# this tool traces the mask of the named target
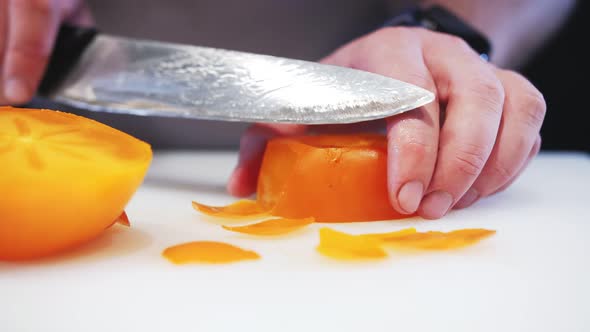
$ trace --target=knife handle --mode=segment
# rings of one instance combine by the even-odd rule
[[[82,55],[87,46],[91,43],[98,33],[98,29],[81,27],[64,24],[59,29],[51,56],[38,90],[41,95],[49,95],[54,88],[58,86],[71,68],[75,65]]]

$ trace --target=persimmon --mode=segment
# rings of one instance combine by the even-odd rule
[[[256,201],[250,200],[242,200],[224,207],[209,206],[193,201],[194,208],[204,214],[215,217],[231,219],[259,218],[272,216],[290,219],[314,218],[316,222],[356,222],[400,219],[410,217],[399,213],[392,207],[389,198],[387,184],[387,143],[385,135],[375,134],[350,134],[346,135],[309,135],[273,138],[267,143],[258,177]]]
[[[350,135],[328,135],[288,137],[276,138],[269,141],[264,154],[257,186],[257,199],[263,208],[272,208],[273,215],[289,218],[298,218],[313,217],[319,222],[353,222],[400,219],[409,217],[396,212],[390,203],[387,186],[387,144],[385,135],[371,134],[354,134]]]
[[[72,248],[94,238],[115,222],[126,223],[125,207],[143,181],[152,159],[152,151],[149,144],[113,128],[90,119],[63,112],[50,110],[0,107],[0,187],[3,193],[0,199],[0,260],[15,260],[39,258]]]

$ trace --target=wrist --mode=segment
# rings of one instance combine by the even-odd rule
[[[388,20],[384,25],[387,27],[404,26],[409,27],[419,27],[430,30],[453,35],[463,39],[485,60],[490,60],[492,49],[491,41],[482,33],[450,11],[440,6],[433,6],[425,9],[418,7],[409,8]]]

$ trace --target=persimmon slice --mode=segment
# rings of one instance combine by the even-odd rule
[[[353,235],[328,228],[321,228],[319,232],[320,240],[319,244],[316,249],[322,254],[332,258],[342,259],[383,258],[387,256],[387,254],[381,245],[381,241],[379,239],[368,236],[360,235]]]
[[[152,159],[152,151],[149,144],[118,130],[93,120],[67,113],[52,110],[0,107],[0,164],[2,168],[0,176],[0,187],[4,193],[0,199],[0,260],[15,260],[34,259],[71,249],[98,236],[117,219],[143,181]]]
[[[213,217],[231,219],[254,219],[268,216],[270,212],[269,210],[262,207],[258,202],[251,200],[247,200],[239,200],[227,206],[212,206],[193,201],[192,204],[194,209],[206,215]]]
[[[274,218],[257,223],[241,226],[230,226],[224,225],[223,228],[227,230],[246,234],[257,235],[280,235],[290,233],[300,229],[314,222],[314,218],[289,219],[283,218]]]
[[[384,238],[383,243],[399,248],[433,250],[442,250],[460,248],[472,245],[496,233],[496,231],[484,229],[462,229],[454,231],[444,232],[436,231],[418,232],[404,236],[392,238]]]
[[[253,251],[243,249],[234,245],[226,243],[213,241],[195,241],[181,244],[170,247],[164,250],[162,255],[171,262],[175,264],[203,263],[206,264],[217,264],[230,263],[247,260],[256,260],[260,258],[260,255]]]

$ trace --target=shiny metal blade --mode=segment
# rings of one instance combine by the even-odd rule
[[[393,79],[362,71],[304,61],[218,49],[129,39],[99,34],[87,48],[76,65],[60,86],[52,92],[51,98],[61,103],[88,110],[143,115],[181,117],[227,121],[320,124],[350,123],[383,118],[416,108],[434,100],[434,95],[427,90]]]

